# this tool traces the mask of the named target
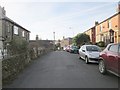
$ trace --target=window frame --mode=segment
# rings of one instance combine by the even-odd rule
[[[15,35],[19,35],[19,28],[16,26],[12,27],[14,28],[14,33]]]
[[[114,45],[110,45],[108,48],[108,51],[116,53],[118,53],[118,49],[119,45],[117,44],[112,44]],[[117,51],[113,51],[109,49],[113,46],[113,47],[116,46],[117,46]]]

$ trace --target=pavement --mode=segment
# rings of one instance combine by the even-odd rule
[[[80,59],[78,59],[78,54],[73,54],[63,51],[53,51],[55,52],[51,52],[41,57],[36,60],[29,66],[18,76],[16,80],[15,80],[10,84],[3,87],[6,88],[118,88],[118,77],[113,75],[109,73],[107,75],[103,75],[99,73],[98,68],[98,64],[94,63],[95,64],[85,64],[85,61]]]

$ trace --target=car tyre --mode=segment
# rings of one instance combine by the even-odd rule
[[[79,54],[79,59],[81,59],[81,56]]]
[[[89,59],[86,55],[85,60],[86,64],[89,64]]]
[[[101,74],[106,74],[107,71],[106,68],[105,64],[103,60],[100,60],[99,63],[99,70]]]

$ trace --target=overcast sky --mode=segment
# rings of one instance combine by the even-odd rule
[[[79,33],[81,33],[87,30],[93,26],[94,26],[95,21],[99,21],[100,22],[111,16],[116,13],[117,4],[118,0],[107,0],[109,1],[104,0],[100,0],[94,1],[96,0],[91,1],[91,2],[87,0],[82,1],[78,0],[55,0],[3,0],[2,2],[1,0],[0,6],[5,7],[6,12],[7,16],[22,26],[32,32],[30,34],[30,39],[35,39],[35,36],[38,35],[42,39],[53,39],[53,32],[55,32],[56,40],[61,39],[62,39],[63,36],[68,37],[72,37]]]

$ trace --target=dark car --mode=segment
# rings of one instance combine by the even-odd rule
[[[79,48],[76,46],[71,46],[70,49],[70,53],[74,53],[78,54],[79,52]]]
[[[109,44],[100,54],[99,65],[99,69],[100,73],[104,74],[108,71],[118,76],[120,76],[120,43],[118,44]]]

